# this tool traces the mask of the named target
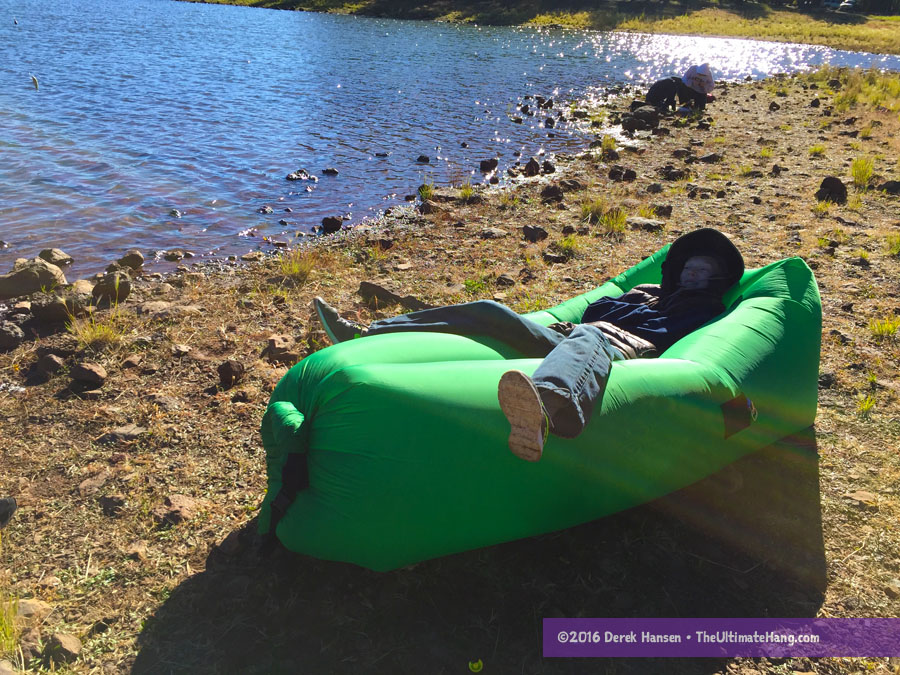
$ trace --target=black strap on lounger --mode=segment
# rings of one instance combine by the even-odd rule
[[[309,487],[309,479],[308,456],[304,453],[290,453],[282,469],[282,486],[270,504],[271,511],[269,529],[265,536],[260,552],[264,555],[270,554],[275,548],[278,543],[276,532],[277,526],[290,507],[299,491]]]

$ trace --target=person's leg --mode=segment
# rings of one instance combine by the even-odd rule
[[[624,359],[623,354],[611,345],[605,335],[592,325],[580,325],[546,357],[531,377],[539,393],[550,420],[550,430],[556,435],[566,438],[574,438],[580,434],[590,419],[595,403],[603,397],[612,361]]]
[[[316,297],[313,304],[326,331],[335,343],[356,337],[408,331],[432,332],[491,337],[499,340],[519,351],[526,357],[543,357],[565,337],[560,333],[521,316],[509,308],[497,302],[486,300],[426,309],[379,320],[366,327],[342,318],[323,299]]]
[[[528,461],[536,461],[540,459],[548,430],[561,437],[574,438],[581,433],[589,420],[595,404],[603,396],[612,361],[624,358],[621,352],[612,346],[600,330],[591,325],[580,325],[551,351],[530,378],[520,371],[509,371],[502,376],[498,389],[500,405],[511,426],[509,441],[511,452]]]
[[[562,334],[519,315],[509,308],[496,302],[485,300],[456,305],[431,308],[376,321],[367,327],[357,326],[356,331],[365,337],[387,333],[416,331],[423,332],[439,332],[452,334],[490,337],[499,340],[528,357],[543,357],[565,338]]]

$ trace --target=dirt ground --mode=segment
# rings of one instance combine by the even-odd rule
[[[26,343],[0,357],[0,493],[16,496],[21,507],[2,534],[0,600],[34,609],[35,615],[14,621],[0,612],[0,629],[14,625],[8,659],[27,672],[248,673],[465,673],[479,659],[485,673],[898,673],[898,663],[885,659],[544,660],[541,655],[542,617],[900,617],[898,355],[900,196],[852,186],[852,161],[866,156],[874,161],[873,185],[900,178],[898,113],[875,107],[833,108],[840,86],[829,74],[728,85],[700,119],[661,121],[671,135],[644,135],[618,142],[619,160],[606,158],[599,147],[576,157],[552,157],[556,171],[503,188],[437,191],[433,213],[400,209],[380,223],[308,245],[311,273],[286,279],[276,254],[257,264],[191,266],[164,278],[138,277],[130,298],[113,310],[99,310],[77,335],[31,322]],[[269,393],[289,363],[329,344],[310,312],[310,299],[320,294],[362,322],[404,311],[399,304],[372,310],[356,293],[361,281],[373,281],[433,304],[495,297],[521,312],[547,307],[598,285],[679,235],[700,226],[719,227],[740,247],[750,268],[798,254],[815,269],[824,315],[818,416],[814,428],[740,461],[734,467],[652,504],[565,531],[450,556],[384,574],[280,551],[261,559],[254,520],[265,489],[265,457],[258,430]],[[586,204],[603,199],[601,214],[617,209],[662,221],[658,232],[591,222]],[[820,203],[814,195],[828,174],[850,185],[846,205]],[[102,365],[108,375],[100,388],[73,386],[71,374],[84,360]],[[234,387],[220,387],[219,365],[233,359],[246,371]],[[40,378],[35,363],[52,352],[65,362],[57,373]],[[83,344],[98,327],[109,327],[111,345],[99,350]],[[562,201],[542,202],[541,190],[569,179]],[[538,224],[550,234],[542,243],[525,242],[521,227]],[[617,164],[636,173],[633,181],[611,180],[610,167]],[[285,335],[286,348],[263,353],[272,334]],[[665,165],[688,172],[681,180],[660,177]],[[547,262],[546,252],[566,253],[564,262]]]

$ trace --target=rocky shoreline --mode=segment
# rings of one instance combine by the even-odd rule
[[[138,256],[124,258],[91,283],[64,288],[58,252],[20,264],[20,276],[37,279],[37,293],[2,301],[0,360],[0,432],[7,441],[0,490],[20,501],[0,548],[0,603],[18,597],[14,665],[19,670],[54,666],[76,672],[152,672],[174,662],[194,672],[226,670],[259,651],[261,629],[269,652],[256,670],[277,670],[301,659],[317,672],[407,672],[411,663],[428,673],[479,654],[494,672],[579,672],[575,663],[541,660],[532,616],[600,616],[612,606],[624,616],[670,616],[722,616],[899,616],[900,608],[899,461],[895,451],[900,413],[896,376],[900,270],[899,119],[887,108],[838,105],[851,75],[845,72],[727,85],[702,117],[676,117],[620,103],[609,114],[632,135],[623,143],[602,132],[588,151],[531,165],[533,175],[500,187],[425,188],[417,206],[397,209],[385,218],[236,266],[216,263],[182,267],[169,274],[138,274]],[[381,575],[291,556],[260,563],[253,519],[265,487],[265,461],[257,429],[270,392],[289,366],[328,344],[308,305],[320,294],[360,321],[436,304],[491,297],[523,312],[547,307],[598,285],[680,234],[700,226],[716,226],[735,240],[751,268],[798,254],[816,271],[825,311],[813,508],[820,522],[792,519],[786,509],[769,515],[776,544],[788,532],[817,532],[825,579],[818,585],[808,579],[815,551],[789,552],[740,530],[724,544],[644,509],[572,531],[478,551]],[[732,659],[702,668],[709,673],[852,672],[870,668],[858,659]],[[738,466],[743,486],[714,475],[703,490],[730,485],[726,502],[742,503],[760,491],[748,472],[759,457]],[[657,574],[660,551],[680,563],[654,586],[636,581]],[[221,618],[244,616],[255,628],[232,633]],[[304,627],[307,643],[285,628],[293,621]],[[642,672],[639,663],[617,662],[623,672]],[[889,672],[888,659],[870,659],[873,668]],[[700,672],[686,661],[671,672]],[[440,626],[442,638],[423,626]]]

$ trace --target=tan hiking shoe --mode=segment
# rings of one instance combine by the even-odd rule
[[[521,371],[511,370],[503,374],[498,384],[498,398],[501,409],[511,425],[509,440],[510,450],[517,456],[528,461],[537,461],[541,458],[544,444],[549,430],[549,420],[544,408],[539,394],[531,378]]]

